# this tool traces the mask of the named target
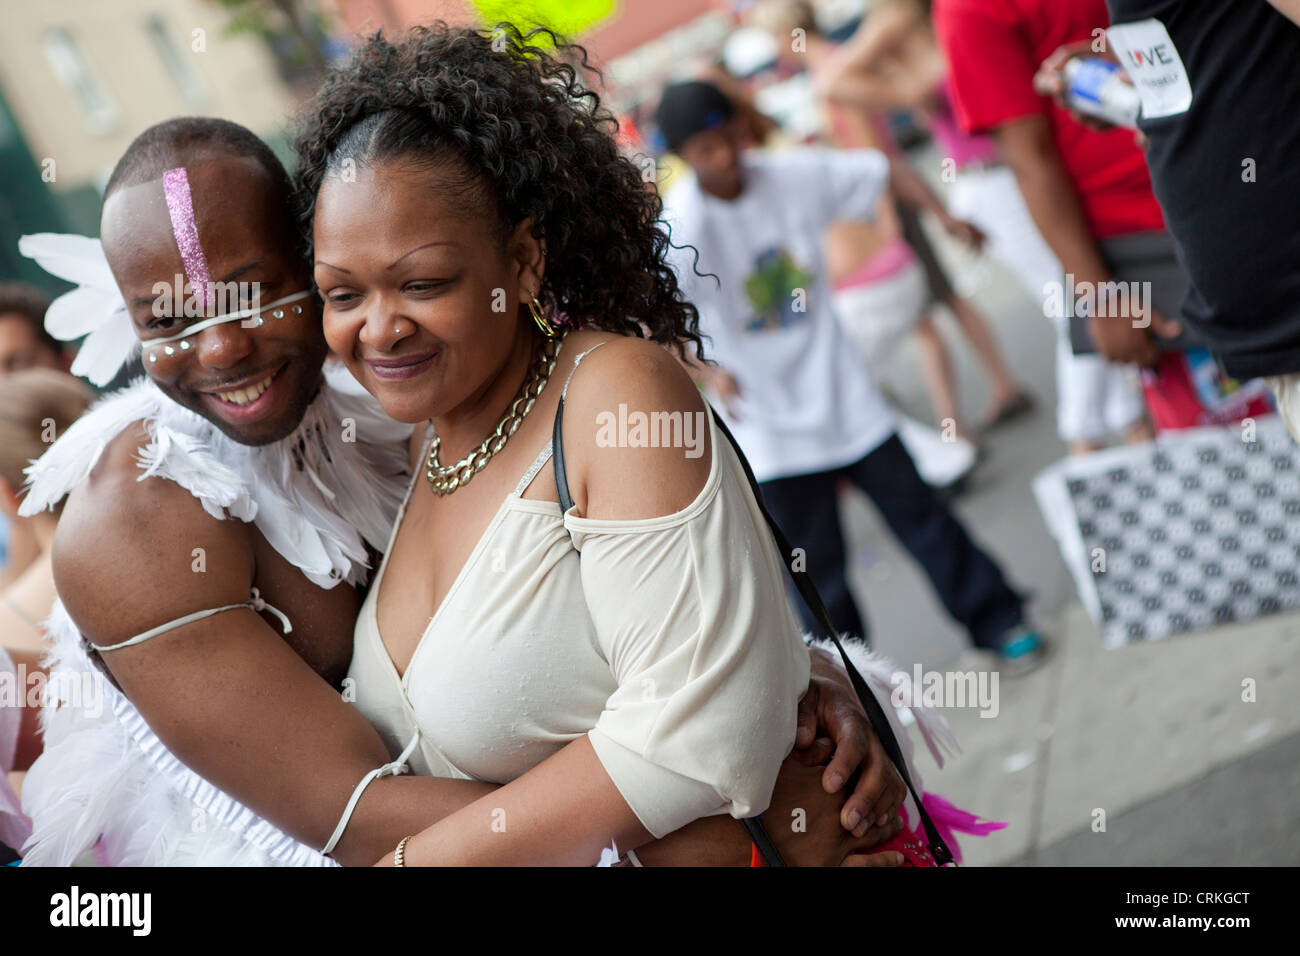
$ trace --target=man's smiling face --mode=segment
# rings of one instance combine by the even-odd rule
[[[301,257],[292,222],[287,221],[272,176],[254,159],[216,154],[198,157],[170,177],[188,180],[188,189],[178,194],[161,178],[117,189],[105,203],[100,227],[104,251],[143,344],[146,372],[171,399],[210,420],[233,439],[249,446],[279,441],[296,428],[319,387],[327,348],[322,331],[319,298],[314,295],[263,313],[261,325],[251,318],[215,324],[165,348],[149,342],[176,336],[215,312],[187,316],[174,294],[178,276],[188,295],[196,279],[196,256],[213,283],[246,283],[245,289],[258,289],[262,306],[289,295],[312,288],[309,267]],[[243,308],[237,296],[228,296],[221,313]],[[158,295],[163,286],[173,291],[170,297]]]

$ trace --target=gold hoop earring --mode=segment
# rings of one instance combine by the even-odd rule
[[[528,305],[530,313],[535,323],[544,336],[548,339],[552,339],[556,338],[558,334],[555,328],[548,320],[537,297],[534,295]]]

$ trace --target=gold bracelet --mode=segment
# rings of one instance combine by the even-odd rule
[[[394,855],[394,867],[405,867],[405,849],[412,836],[408,835],[398,842]]]

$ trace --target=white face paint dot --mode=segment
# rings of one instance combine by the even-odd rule
[[[190,348],[190,344],[187,339],[180,342],[180,348],[183,350],[187,350]]]
[[[292,311],[296,314],[301,314],[303,310],[301,305],[296,304],[292,306]]]
[[[260,327],[264,325],[264,320],[262,316],[258,316],[255,318],[254,325],[256,327]]]
[[[164,347],[164,353],[169,356],[173,354],[175,350],[169,345]]]
[[[157,357],[156,352],[150,352],[148,357],[150,362],[157,362]]]
[[[274,318],[278,319],[283,317],[284,314],[282,309],[277,309],[272,313]]]

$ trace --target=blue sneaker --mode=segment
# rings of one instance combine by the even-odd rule
[[[1028,673],[1042,664],[1046,657],[1047,643],[1040,633],[1030,628],[1022,627],[1008,632],[1001,642],[999,654],[1004,669],[1009,676],[1020,676]]]

